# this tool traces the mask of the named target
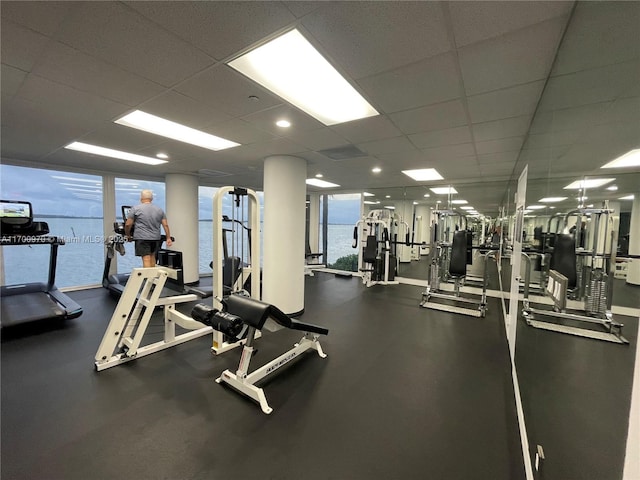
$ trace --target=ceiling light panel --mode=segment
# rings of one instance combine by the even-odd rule
[[[311,178],[306,180],[306,184],[322,188],[329,188],[338,187],[341,185],[336,184],[326,181],[315,178]]]
[[[452,187],[435,187],[429,189],[436,194],[457,194],[458,192]]]
[[[593,179],[583,179],[575,181],[568,185],[563,188],[565,189],[583,189],[596,188],[604,185],[611,182],[615,181],[615,178],[597,178]]]
[[[157,165],[167,163],[167,161],[155,158],[111,149],[99,146],[78,142],[74,142],[64,147],[68,149],[113,158],[140,163],[152,165]]]
[[[621,156],[610,162],[600,168],[619,168],[636,167],[640,167],[640,149],[634,149]]]
[[[567,197],[547,197],[540,199],[539,202],[544,203],[555,203],[563,201],[567,199]]]
[[[404,170],[403,169],[402,173],[408,176],[417,181],[425,181],[442,180],[443,178],[435,169],[431,168],[426,169]]]
[[[241,145],[235,142],[200,131],[186,126],[142,111],[137,110],[116,120],[115,123],[144,131],[189,144],[216,151],[230,148]]]
[[[294,29],[228,63],[231,67],[238,71],[312,116],[326,125],[334,125],[379,114],[303,36],[299,31]]]
[[[451,203],[454,204],[460,205],[464,205],[468,203],[468,201],[461,199],[455,199],[457,200],[452,200]]]

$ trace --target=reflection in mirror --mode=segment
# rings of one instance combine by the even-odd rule
[[[536,328],[530,323],[542,319],[522,316],[517,330],[516,365],[522,397],[531,460],[543,450],[546,458],[540,465],[544,478],[622,478],[640,305],[640,288],[629,274],[635,244],[640,248],[640,236],[634,238],[633,217],[640,221],[640,202],[632,200],[640,195],[640,163],[632,167],[629,153],[640,147],[640,94],[638,79],[640,60],[637,32],[640,10],[637,2],[578,2],[573,9],[515,169],[518,173],[528,164],[527,211],[523,228],[526,235],[525,245],[532,260],[530,302],[521,306],[526,314],[537,310],[550,320],[551,330]],[[611,166],[611,161],[624,156],[625,167]],[[581,336],[584,331],[593,332],[592,339]],[[563,317],[563,311],[577,318]],[[618,343],[624,337],[629,343]]]

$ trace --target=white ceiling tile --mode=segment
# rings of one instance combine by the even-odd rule
[[[464,144],[451,145],[432,148],[423,149],[424,158],[429,161],[437,161],[448,160],[453,161],[461,157],[474,158],[475,152],[472,143],[462,143]]]
[[[174,91],[170,90],[140,105],[138,109],[174,122],[180,123],[188,126],[192,128],[200,129],[207,125],[213,125],[231,120],[231,116],[221,111],[199,102],[191,98]]]
[[[401,133],[386,116],[380,115],[331,126],[334,131],[343,136],[352,143],[362,143],[373,140],[394,137],[401,135]]]
[[[441,130],[414,134],[409,136],[409,139],[419,148],[428,148],[449,145],[454,145],[464,143],[468,143],[472,141],[469,126],[464,126]]]
[[[114,2],[82,2],[80,7],[73,10],[64,23],[65,28],[56,36],[59,40],[81,51],[162,85],[171,86],[213,64],[214,60],[201,51],[138,14],[132,12],[124,5]]]
[[[468,97],[468,106],[472,123],[478,123],[530,114],[534,112],[544,86],[544,80],[479,95]]]
[[[549,112],[538,112],[535,117],[531,126],[530,133],[534,134],[554,132],[566,130],[580,130],[593,125],[597,124],[612,102],[603,102],[599,103]]]
[[[177,86],[176,90],[198,101],[223,110],[234,116],[243,116],[282,104],[283,100],[269,92],[257,84],[229,67],[225,65],[217,65],[194,76]],[[253,96],[258,99],[249,98]]]
[[[500,1],[461,1],[448,3],[451,16],[456,43],[459,47],[500,35],[560,16],[568,16],[574,3],[567,1],[506,2]]]
[[[475,141],[479,142],[524,135],[528,130],[532,119],[532,115],[525,115],[498,120],[473,124],[472,129]]]
[[[518,149],[514,151],[504,151],[479,155],[478,156],[478,163],[483,165],[487,164],[504,163],[509,163],[513,165],[517,160],[520,153]]]
[[[449,51],[451,47],[447,34],[442,10],[440,4],[435,2],[328,2],[301,20],[303,25],[334,61],[352,77],[356,79],[394,68],[425,58]]]
[[[65,85],[128,105],[132,107],[162,92],[166,89],[150,81],[113,66],[61,43],[53,42],[46,48],[46,53],[41,60],[32,70],[34,74]]]
[[[376,103],[385,113],[389,113],[441,102],[454,99],[459,97],[461,83],[455,58],[451,53],[447,53],[376,75],[360,79],[358,82],[367,98],[374,99]]]
[[[8,65],[3,64],[1,68],[1,77],[0,86],[3,95],[12,96],[16,94],[27,76],[27,73],[21,70],[12,67]]]
[[[321,128],[322,129],[307,131],[303,130],[301,131],[293,130],[286,136],[296,143],[314,151],[332,148],[346,145],[350,143],[334,131],[327,127]]]
[[[185,2],[147,2],[131,1],[126,3],[141,14],[174,33],[218,60],[222,60],[249,45],[256,42],[293,22],[295,17],[283,2],[263,1],[239,2],[203,2],[199,1]]]
[[[322,123],[303,112],[292,106],[287,104],[277,106],[241,117],[245,121],[253,125],[255,128],[263,130],[277,136],[289,137],[295,132],[314,130],[318,130],[323,127]],[[287,120],[291,123],[291,127],[287,128],[278,127],[275,123],[279,120]]]
[[[83,123],[84,129],[91,125],[95,127],[110,121],[116,116],[127,109],[127,106],[60,84],[45,79],[32,74],[27,77],[17,96],[32,103],[43,112],[49,112],[50,118],[68,119]]]
[[[388,116],[401,131],[406,134],[412,134],[434,130],[440,130],[467,124],[467,119],[462,102],[458,100],[448,102],[395,113]]]
[[[46,37],[21,26],[3,20],[0,33],[1,43],[0,47],[1,53],[2,63],[12,66],[21,70],[29,72],[33,67],[41,56],[50,40]]]
[[[550,78],[545,90],[539,109],[543,111],[555,110],[614,100],[640,83],[640,60],[592,69]]]
[[[404,136],[384,139],[358,144],[357,147],[370,155],[381,155],[399,152],[410,151],[416,151],[416,147]]]
[[[523,148],[527,149],[531,149],[549,147],[553,147],[573,144],[579,141],[581,137],[584,137],[585,132],[582,128],[577,130],[552,131],[548,133],[538,134],[532,134],[528,136]]]
[[[640,125],[640,96],[625,98],[621,98],[609,105],[605,112],[604,111],[597,122],[599,124],[624,122],[633,123]]]
[[[220,123],[214,123],[206,126],[205,128],[208,132],[234,141],[243,145],[267,141],[273,139],[273,135],[265,131],[258,129],[241,119],[234,119]]]
[[[520,150],[524,141],[524,137],[512,137],[500,139],[491,140],[480,142],[476,142],[476,150],[479,155],[490,154],[502,152],[511,152]]]
[[[2,9],[3,29],[4,27],[4,20],[8,19],[16,23],[47,36],[53,36],[57,31],[65,16],[70,9],[77,7],[78,3],[63,1],[2,1]]]
[[[564,18],[556,18],[549,21],[538,24],[495,38],[459,49],[459,59],[467,95],[473,95],[547,78],[550,71],[566,21]]]
[[[640,43],[638,39],[638,27],[640,23],[640,2],[577,2],[575,10],[553,70],[554,76],[635,59],[640,56]]]

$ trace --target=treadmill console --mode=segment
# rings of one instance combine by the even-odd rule
[[[0,219],[1,235],[9,235],[24,232],[30,228],[33,222],[33,212],[31,203],[26,201],[6,200],[0,200]]]

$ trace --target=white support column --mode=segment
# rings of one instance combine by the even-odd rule
[[[630,224],[629,249],[629,255],[640,255],[640,192],[637,192],[633,201]],[[627,268],[627,272],[626,283],[633,285],[640,285],[640,259],[630,259]]]
[[[199,233],[198,180],[196,176],[181,174],[167,174],[165,178],[166,192],[166,214],[171,233],[176,239],[171,249],[182,252],[184,283],[196,283],[199,279]]]
[[[263,280],[262,293],[263,301],[273,304],[289,315],[300,314],[304,309],[305,210],[306,186],[306,160],[291,156],[272,156],[265,159],[264,168],[264,187]]]
[[[103,207],[103,231],[105,240],[115,234],[114,229],[114,222],[121,221],[120,214],[115,213],[121,208],[115,205],[115,176],[111,175],[102,175]],[[110,265],[109,275],[113,275],[117,273],[117,259],[118,255],[114,255]]]

